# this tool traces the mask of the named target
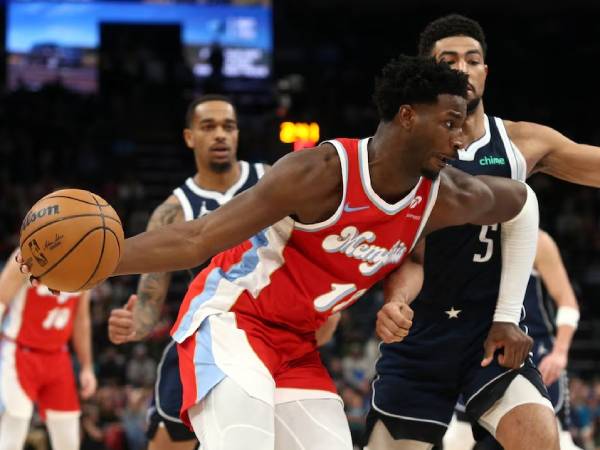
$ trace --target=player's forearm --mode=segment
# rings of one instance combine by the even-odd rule
[[[125,240],[124,250],[120,261],[113,275],[141,274],[146,273],[168,272],[196,267],[205,261],[211,255],[205,251],[198,237],[202,235],[202,218],[194,221],[173,224],[154,230],[141,233]]]
[[[554,351],[558,352],[567,356],[572,342],[573,337],[577,329],[568,325],[563,325],[558,327],[553,348],[553,352]]]
[[[159,321],[160,315],[167,293],[171,278],[171,274],[167,273],[152,273],[142,275],[138,286],[137,293],[138,299],[133,308],[133,312],[135,331],[135,335],[137,339],[143,339],[150,333]]]
[[[392,301],[402,301],[410,304],[416,297],[419,293],[422,287],[424,278],[424,271],[422,263],[417,262],[409,257],[398,269],[390,274],[384,281],[384,298],[386,303]]]
[[[79,363],[82,369],[92,369],[93,367],[91,329],[91,323],[89,316],[84,318],[79,318],[75,321],[73,330],[72,341],[73,347]]]
[[[498,299],[494,316],[494,322],[510,322],[518,324],[521,316],[521,311],[526,290],[533,265],[537,248],[539,217],[537,199],[532,190],[527,186],[527,197],[521,211],[512,219],[501,225],[501,238],[502,268]]]

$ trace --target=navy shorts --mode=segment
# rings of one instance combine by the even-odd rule
[[[415,311],[415,319],[408,337],[401,343],[380,345],[381,356],[377,363],[377,376],[373,383],[373,393],[371,407],[367,421],[367,433],[369,434],[377,420],[381,420],[395,439],[409,439],[436,444],[440,443],[451,419],[460,394],[465,398],[467,415],[476,420],[484,413],[501,397],[515,376],[521,374],[531,381],[546,398],[547,394],[538,371],[530,359],[520,370],[508,370],[500,366],[496,359],[488,367],[480,367],[483,356],[483,345],[491,324],[494,309],[472,308],[462,308],[459,314],[442,311]]]
[[[148,425],[147,436],[151,441],[156,433],[162,421],[172,441],[187,441],[196,439],[195,434],[180,420],[179,415],[182,402],[182,385],[180,380],[178,355],[175,341],[171,340],[164,350],[158,366],[153,400],[148,412]]]

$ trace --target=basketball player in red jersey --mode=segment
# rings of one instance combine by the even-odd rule
[[[27,280],[21,273],[13,255],[7,262],[0,276],[0,315],[1,319],[0,356],[0,450],[17,450],[23,448],[35,404],[46,422],[53,449],[76,450],[80,446],[79,427],[80,409],[76,385],[67,344],[71,338],[81,369],[79,376],[82,398],[89,398],[96,390],[96,380],[92,365],[91,328],[89,312],[89,290],[83,293],[54,295],[44,286],[28,286]]]
[[[210,214],[194,221],[166,226],[128,239],[115,275],[178,270],[195,266],[217,254],[190,286],[171,334],[178,345],[184,394],[181,418],[192,425],[204,449],[350,450],[352,446],[348,425],[333,383],[318,356],[314,332],[333,313],[346,308],[402,262],[421,236],[439,228],[471,222],[478,224],[502,223],[510,243],[508,257],[525,268],[501,307],[507,316],[518,314],[534,257],[538,223],[536,195],[523,183],[492,177],[471,177],[451,168],[441,171],[462,146],[462,127],[466,114],[467,78],[462,74],[428,58],[402,57],[387,64],[376,85],[375,100],[382,119],[374,136],[366,139],[340,139],[323,143],[319,147],[286,155],[253,187]],[[383,310],[387,331],[400,338],[407,335],[413,312],[405,305],[393,304]],[[524,358],[532,344],[526,340],[520,348],[513,346],[506,359]]]

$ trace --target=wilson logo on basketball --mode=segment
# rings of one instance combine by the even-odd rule
[[[366,276],[370,276],[374,274],[387,264],[394,264],[399,263],[407,251],[407,247],[403,242],[399,240],[389,249],[375,245],[368,244],[376,240],[376,235],[371,231],[360,232],[355,226],[348,226],[341,231],[339,235],[330,235],[325,238],[322,243],[323,249],[330,253],[342,253],[349,257],[364,261],[363,263],[359,264],[359,271]]]
[[[46,216],[55,215],[59,215],[59,205],[52,205],[36,211],[32,211],[27,215],[23,221],[22,225],[21,230],[22,231],[38,219]]]

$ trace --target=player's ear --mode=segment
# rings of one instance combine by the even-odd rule
[[[195,148],[194,147],[194,142],[192,130],[188,129],[190,128],[185,128],[183,131],[183,137],[187,147],[191,149]]]
[[[411,105],[405,104],[406,105],[401,105],[396,115],[395,119],[403,128],[407,129],[411,129],[414,125],[416,118],[416,111]]]

